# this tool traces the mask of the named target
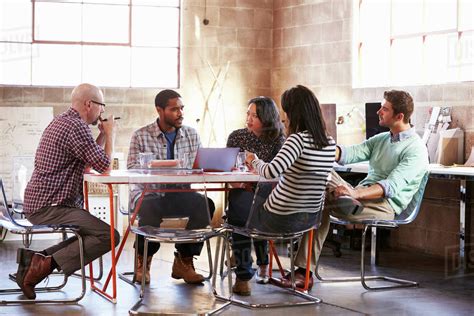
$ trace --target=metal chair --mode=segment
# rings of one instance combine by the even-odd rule
[[[27,304],[50,303],[75,303],[79,301],[84,297],[86,289],[86,284],[84,264],[84,258],[83,241],[78,228],[72,225],[33,225],[25,219],[17,220],[12,217],[13,210],[8,205],[2,179],[0,178],[1,195],[0,200],[0,226],[9,231],[10,233],[24,235],[45,234],[49,234],[53,233],[62,235],[68,233],[74,234],[77,238],[79,243],[79,248],[81,267],[81,276],[82,290],[78,297],[67,299],[44,299],[40,300],[32,299],[0,300],[0,305],[15,304]],[[42,292],[57,291],[61,289],[66,285],[67,277],[65,277],[63,283],[57,286],[41,287],[34,288],[36,292]],[[10,289],[0,289],[0,295],[22,293],[21,289],[15,288]]]
[[[225,239],[227,256],[227,262],[230,262],[230,234],[236,233],[253,238],[267,240],[269,241],[270,261],[269,270],[270,284],[274,284],[275,279],[272,275],[272,258],[275,257],[283,278],[285,271],[282,266],[274,246],[274,242],[279,241],[288,241],[292,244],[301,238],[305,233],[309,233],[311,238],[308,247],[308,253],[311,254],[312,250],[312,236],[314,230],[318,228],[321,221],[321,209],[316,211],[319,213],[314,222],[308,224],[306,228],[302,230],[289,233],[272,233],[264,232],[252,227],[250,219],[255,211],[257,205],[261,205],[261,201],[265,201],[273,186],[273,184],[263,180],[258,183],[254,196],[254,200],[251,209],[250,214],[245,227],[234,226],[227,223],[223,225],[227,238]],[[215,296],[220,299],[228,301],[240,306],[248,308],[262,308],[285,307],[318,304],[323,301],[319,298],[308,294],[309,278],[309,269],[306,274],[304,289],[295,287],[295,268],[293,251],[293,247],[290,247],[290,271],[292,287],[284,290],[293,295],[303,298],[305,301],[293,302],[288,301],[272,303],[253,303],[235,298],[232,293],[232,289],[229,289],[229,298],[223,295],[215,292]],[[322,199],[324,202],[324,193],[322,193]],[[216,270],[213,277],[216,278]],[[308,263],[309,261],[311,256],[308,256]],[[230,276],[229,270],[227,275]]]
[[[360,269],[361,273],[360,277],[325,278],[321,277],[318,270],[319,266],[319,259],[316,268],[315,275],[317,279],[323,282],[346,282],[361,281],[362,286],[368,290],[380,290],[418,286],[417,282],[385,276],[366,276],[365,271],[365,241],[367,232],[371,227],[372,243],[371,247],[372,251],[372,263],[375,264],[376,238],[376,228],[396,228],[400,225],[408,224],[414,221],[420,210],[425,188],[429,177],[429,172],[426,172],[417,191],[408,205],[402,213],[398,215],[392,220],[366,219],[362,220],[352,221],[341,219],[331,216],[331,222],[337,224],[345,225],[350,224],[359,224],[363,225],[362,243],[361,252],[361,265]],[[395,283],[394,285],[378,286],[369,286],[365,281],[376,281],[379,280]]]
[[[206,242],[210,273],[207,279],[212,276],[213,266],[211,251],[209,240],[214,237],[219,237],[223,235],[219,230],[213,229],[210,225],[211,221],[209,211],[204,174],[201,169],[193,170],[177,170],[173,169],[159,170],[155,169],[147,172],[163,175],[163,178],[176,176],[177,172],[182,175],[185,173],[190,175],[187,179],[191,177],[199,188],[193,188],[188,185],[150,185],[146,184],[142,189],[142,198],[145,192],[153,192],[160,210],[157,214],[162,219],[160,227],[150,226],[138,226],[135,220],[142,202],[138,200],[133,212],[128,212],[129,225],[130,231],[144,237],[144,249],[143,260],[147,263],[148,251],[148,244],[154,242],[180,244]],[[192,213],[180,211],[184,211],[179,208],[179,203],[169,203],[170,194],[177,194],[180,199],[185,198],[185,194],[195,193],[198,191],[202,192],[201,196],[193,195],[196,199]],[[140,297],[136,304],[129,311],[130,314],[141,314],[138,310],[143,304],[145,292],[145,286],[146,264],[144,264],[141,282],[140,293]],[[206,313],[212,314],[220,310],[231,303],[226,303]],[[121,279],[133,285],[133,279],[131,280],[122,273]],[[137,250],[135,250],[135,265],[137,258]],[[128,272],[127,275],[133,274],[133,272]],[[167,183],[173,183],[172,179]],[[229,286],[231,286],[231,280],[229,280]],[[153,314],[151,311],[146,314]]]

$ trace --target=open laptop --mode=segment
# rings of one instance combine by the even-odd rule
[[[198,169],[202,169],[206,171],[226,172],[231,171],[235,164],[237,155],[241,148],[228,147],[226,148],[198,148],[197,154],[192,168]]]

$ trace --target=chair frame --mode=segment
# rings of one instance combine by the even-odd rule
[[[321,220],[322,205],[317,220],[313,226],[305,230],[297,232],[280,234],[274,233],[263,232],[249,227],[253,212],[256,199],[260,188],[258,185],[254,195],[254,200],[252,204],[251,210],[245,227],[234,226],[226,223],[222,226],[225,232],[225,240],[227,252],[227,262],[230,262],[230,237],[232,233],[237,233],[255,239],[268,240],[270,245],[270,257],[269,268],[270,284],[275,284],[276,279],[272,275],[273,256],[275,256],[282,277],[284,276],[284,272],[273,243],[274,240],[283,241],[290,241],[290,243],[301,238],[306,233],[310,234],[308,246],[308,251],[309,255],[307,259],[307,264],[309,264],[312,251],[312,241],[315,228],[319,227]],[[246,308],[268,308],[285,307],[318,304],[323,301],[319,298],[308,294],[309,280],[309,271],[308,269],[305,278],[305,285],[303,289],[295,287],[295,267],[294,262],[293,247],[290,247],[290,271],[292,288],[283,288],[293,295],[303,298],[305,301],[297,302],[290,302],[290,301],[271,303],[253,303],[235,298],[230,284],[229,287],[229,297],[226,297],[216,292],[213,294],[218,298]],[[221,270],[220,274],[222,278],[224,277],[222,263],[223,260],[221,258]],[[225,275],[231,279],[230,268]],[[217,265],[214,272],[214,283],[217,272]],[[270,181],[266,183],[272,184]],[[218,257],[216,256],[216,262]]]
[[[230,262],[230,234],[235,233],[245,235],[251,238],[265,240],[269,241],[270,258],[269,269],[270,284],[275,284],[276,279],[272,275],[272,258],[275,257],[281,273],[282,277],[284,276],[284,271],[280,262],[274,246],[274,241],[288,241],[292,242],[301,238],[304,233],[309,233],[311,238],[308,244],[308,251],[311,255],[312,249],[312,236],[314,232],[314,228],[312,227],[304,231],[300,231],[295,233],[279,234],[275,234],[265,233],[250,229],[225,224],[224,228],[226,235],[225,241],[226,245],[227,261]],[[298,306],[318,304],[323,301],[319,298],[308,294],[309,278],[309,270],[307,271],[304,288],[299,288],[295,286],[295,270],[293,250],[290,246],[290,259],[291,288],[282,288],[291,294],[300,297],[305,301],[295,302],[288,301],[273,303],[253,303],[235,298],[230,284],[229,289],[230,296],[226,297],[216,292],[214,294],[216,298],[247,308],[255,309],[262,308],[272,308]],[[231,273],[227,272],[227,277],[231,279]],[[215,270],[214,275],[214,280],[217,273]],[[216,260],[218,254],[216,252]],[[308,260],[311,260],[309,255]],[[217,266],[214,268],[217,270]]]
[[[199,229],[166,229],[157,227],[150,231],[147,226],[139,227],[132,226],[135,220],[142,202],[138,202],[133,213],[128,212],[129,220],[129,230],[137,235],[136,236],[140,235],[144,237],[144,262],[146,262],[148,257],[148,243],[154,242],[180,244],[191,243],[206,242],[206,247],[208,256],[209,268],[209,274],[205,279],[210,280],[214,272],[211,249],[209,240],[214,237],[219,237],[223,234],[221,230],[210,227],[210,217],[208,227]],[[143,264],[142,277],[140,284],[140,289],[139,300],[129,309],[129,314],[134,315],[142,314],[138,310],[144,301],[146,281],[145,283],[146,271],[146,264]],[[135,278],[134,272],[126,272],[119,274],[119,278],[130,284],[135,286],[134,282]],[[206,186],[203,181],[202,188],[194,189],[178,190],[178,192],[184,191],[189,192],[203,191],[207,203]],[[230,301],[208,312],[206,314],[210,315],[218,312],[228,306]],[[148,191],[157,192],[173,192],[173,189],[156,189]],[[134,271],[137,263],[137,248],[135,248]],[[215,293],[214,283],[211,283],[213,293]],[[145,188],[142,193],[142,198],[147,189]],[[231,286],[231,280],[229,280],[229,286]],[[127,276],[133,275],[131,279]],[[150,312],[146,314],[156,314]]]
[[[393,220],[370,219],[353,221],[345,220],[330,216],[331,223],[344,225],[353,224],[359,224],[363,225],[363,229],[360,264],[360,277],[351,277],[323,278],[319,273],[319,259],[315,270],[315,275],[318,280],[322,282],[349,282],[360,281],[363,287],[367,290],[385,290],[412,287],[416,287],[419,285],[417,282],[408,280],[391,277],[383,275],[366,276],[365,265],[365,243],[367,232],[371,227],[372,246],[371,244],[372,256],[372,263],[375,264],[376,240],[376,232],[377,228],[397,228],[399,225],[408,224],[414,221],[420,210],[424,193],[429,176],[429,172],[426,172],[417,191],[409,204],[405,210]],[[376,286],[369,286],[366,281],[386,281],[394,285]]]
[[[59,299],[55,300],[45,299],[40,300],[34,299],[0,300],[0,305],[21,304],[61,303],[76,303],[84,297],[86,290],[85,264],[84,253],[83,240],[79,232],[79,227],[72,225],[33,225],[26,220],[22,220],[21,224],[12,217],[12,211],[8,206],[3,184],[3,181],[0,177],[0,189],[4,203],[5,210],[0,219],[0,225],[5,229],[14,234],[19,234],[23,236],[31,236],[35,234],[51,234],[51,233],[63,235],[69,233],[74,234],[78,240],[79,252],[81,268],[81,279],[82,289],[78,297],[67,299]],[[67,277],[65,276],[62,284],[55,286],[39,287],[34,290],[40,292],[58,291],[66,285],[67,281]],[[5,289],[0,289],[0,295],[22,293],[22,290],[17,288],[9,288]]]

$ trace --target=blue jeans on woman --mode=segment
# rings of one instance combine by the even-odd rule
[[[275,233],[295,232],[309,228],[307,223],[313,223],[318,213],[301,213],[286,215],[280,215],[266,211],[263,205],[272,189],[271,183],[260,183],[257,193],[246,191],[242,189],[235,189],[230,191],[229,198],[229,207],[227,213],[228,223],[235,226],[245,227],[248,220],[248,227],[257,229],[264,232]],[[251,238],[233,232],[232,237],[232,248],[234,257],[236,261],[236,268],[235,272],[238,279],[245,281],[250,280],[256,271],[252,268],[251,243]],[[258,255],[264,253],[265,261],[261,260],[262,264],[268,264],[268,245],[266,241],[261,240],[265,247],[259,248],[255,247],[257,254],[257,264],[259,264]],[[250,220],[249,216],[253,207],[253,214]]]

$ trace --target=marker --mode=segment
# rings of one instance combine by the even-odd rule
[[[108,121],[107,117],[106,119],[101,119],[101,123],[102,122]],[[122,118],[120,117],[114,117],[114,120],[118,120]]]

